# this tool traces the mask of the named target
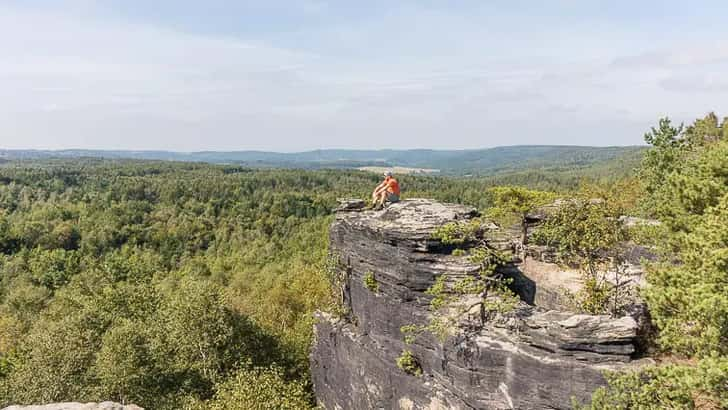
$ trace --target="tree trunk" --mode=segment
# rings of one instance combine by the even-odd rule
[[[527,242],[528,226],[526,218],[526,214],[522,215],[521,225],[522,231],[522,245],[526,246]]]
[[[521,254],[517,256],[519,256],[523,262],[525,262],[526,256],[526,248],[528,237],[528,226],[525,217],[525,215],[522,220],[522,229]]]

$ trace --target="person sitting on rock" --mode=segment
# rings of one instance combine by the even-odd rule
[[[385,202],[395,203],[399,201],[400,189],[398,182],[392,175],[391,171],[386,171],[384,174],[384,180],[374,190],[372,194],[372,206],[376,209],[384,207]]]

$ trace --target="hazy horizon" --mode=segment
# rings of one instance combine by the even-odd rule
[[[642,135],[663,116],[686,122],[712,111],[728,114],[728,30],[723,21],[728,9],[724,2],[628,1],[478,2],[332,2],[320,0],[223,1],[63,0],[7,0],[0,4],[0,149],[166,150],[179,152],[248,150],[297,153],[317,149],[407,149],[478,149],[510,145],[626,146],[642,144]]]
[[[0,151],[27,151],[50,152],[75,151],[130,152],[166,152],[178,154],[214,153],[215,152],[224,153],[231,152],[254,152],[284,154],[295,154],[319,151],[429,151],[476,151],[503,148],[534,147],[542,146],[547,147],[599,148],[603,148],[618,147],[622,148],[635,147],[646,147],[649,145],[643,144],[617,145],[590,145],[568,144],[519,144],[515,145],[502,145],[487,147],[463,148],[430,148],[414,147],[392,148],[364,148],[330,147],[291,151],[281,150],[235,149],[224,150],[218,149],[205,149],[190,151],[186,151],[170,149],[116,149],[94,148],[75,148],[75,147],[52,149],[42,148],[7,148],[0,146]]]

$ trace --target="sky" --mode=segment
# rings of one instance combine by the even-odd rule
[[[724,1],[630,1],[616,0],[450,1],[193,0],[0,0],[0,149],[65,149],[69,148],[194,151],[207,150],[267,150],[288,152],[326,148],[419,148],[458,149],[527,144],[606,145],[641,145],[644,133],[663,116],[686,122],[712,111],[728,116],[728,4]]]

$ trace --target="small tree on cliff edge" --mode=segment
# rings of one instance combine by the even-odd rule
[[[534,235],[535,242],[556,248],[561,263],[568,266],[577,266],[582,270],[584,287],[576,296],[576,301],[579,308],[587,313],[594,314],[610,313],[617,316],[628,301],[626,290],[622,289],[628,282],[622,280],[625,264],[627,250],[624,245],[629,238],[628,230],[620,220],[621,210],[609,197],[594,198],[586,192],[585,195],[568,200],[538,228]],[[609,281],[610,271],[615,283]]]
[[[425,293],[431,296],[430,305],[430,322],[425,325],[412,324],[400,327],[405,343],[411,345],[422,332],[430,332],[443,342],[459,327],[464,319],[473,319],[473,311],[476,307],[480,327],[484,326],[487,321],[499,314],[505,314],[513,310],[518,304],[519,298],[509,288],[510,280],[497,270],[511,259],[511,255],[499,251],[490,247],[480,236],[481,223],[478,219],[467,222],[453,222],[439,228],[432,233],[432,238],[440,240],[443,244],[456,246],[457,254],[461,256],[466,254],[469,261],[480,266],[478,272],[450,283],[445,275],[440,275]]]
[[[524,246],[527,242],[528,238],[528,222],[527,217],[539,207],[553,201],[554,197],[552,193],[527,189],[522,187],[509,186],[491,188],[489,191],[493,198],[493,207],[489,210],[488,215],[504,223],[513,223],[517,221],[520,225],[522,234],[521,241]]]

